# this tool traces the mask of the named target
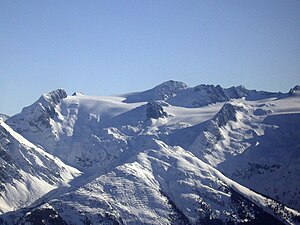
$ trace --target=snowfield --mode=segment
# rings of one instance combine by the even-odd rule
[[[95,96],[87,96],[77,92],[70,96],[62,88],[43,95],[33,104],[25,108],[18,114],[0,121],[0,183],[0,222],[8,224],[270,224],[300,224],[300,148],[300,99],[297,86],[288,93],[272,93],[261,91],[249,90],[242,86],[227,88],[210,85],[199,85],[192,88],[181,82],[168,81],[149,90],[116,96],[99,97]]]

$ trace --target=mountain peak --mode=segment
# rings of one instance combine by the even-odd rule
[[[126,96],[126,100],[124,102],[128,103],[143,102],[147,102],[151,100],[151,99],[155,101],[158,100],[163,100],[165,101],[174,97],[189,87],[185,84],[185,83],[177,81],[171,80],[169,80],[158,85],[151,89],[142,92],[134,93],[130,94]]]
[[[218,113],[216,114],[214,118],[217,123],[219,126],[223,126],[227,124],[229,121],[233,121],[235,122],[237,121],[237,117],[236,116],[237,112],[243,110],[243,107],[241,106],[236,105],[230,102],[226,102],[228,103],[225,103]]]
[[[52,126],[54,122],[62,121],[63,117],[61,113],[60,105],[63,100],[68,96],[64,89],[58,89],[51,92],[44,94],[35,102],[33,104],[22,109],[21,113],[11,117],[6,121],[13,129],[17,128],[18,132],[23,135],[27,138],[26,134],[32,132],[38,136],[40,132],[43,133],[49,132],[48,138],[58,139],[58,131]],[[41,145],[42,139],[38,139],[39,140],[35,142]]]
[[[153,90],[158,94],[159,98],[159,99],[156,100],[167,100],[174,97],[175,96],[179,93],[189,87],[184,83],[178,81],[170,80],[158,85],[151,90]]]
[[[0,214],[10,210],[14,212],[0,216],[0,224],[35,224],[39,223],[56,224],[126,224],[132,223],[165,225],[172,224],[299,224],[300,196],[297,180],[300,180],[299,169],[299,153],[300,115],[299,98],[281,94],[248,90],[242,86],[223,88],[219,85],[199,85],[195,87],[188,87],[184,83],[170,80],[148,90],[119,96],[68,96],[62,88],[43,95],[35,102],[4,122],[0,120]],[[80,174],[63,163],[67,163],[85,172],[83,176],[79,176],[67,186],[66,182]],[[56,187],[60,187],[46,195],[44,193]],[[299,91],[300,87],[296,86],[293,91]]]
[[[172,89],[186,89],[188,86],[184,83],[179,81],[169,80],[167,81],[166,81],[154,87],[155,88],[164,87],[166,86]]]
[[[52,103],[56,104],[60,103],[60,101],[68,96],[65,90],[63,89],[59,89],[55,90],[49,93],[45,94],[43,94],[41,98],[45,99],[47,101],[54,102]]]
[[[71,95],[74,96],[83,96],[83,93],[81,92],[75,92]]]

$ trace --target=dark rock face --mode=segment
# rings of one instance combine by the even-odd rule
[[[39,225],[50,224],[63,225],[67,225],[67,224],[58,214],[55,210],[51,209],[36,209],[25,216],[22,220],[23,221],[19,221],[20,224],[32,224]]]
[[[193,89],[197,92],[198,91],[205,91],[209,94],[211,94],[209,95],[218,99],[222,99],[222,97],[225,101],[226,100],[228,99],[223,90],[225,90],[219,85],[216,86],[212,85],[208,85],[202,84],[197,86]]]
[[[151,118],[156,119],[160,118],[167,117],[167,114],[163,109],[160,103],[156,102],[152,100],[151,100],[147,103],[146,108],[147,106],[146,111],[146,113],[147,119]]]
[[[49,118],[54,119],[58,116],[58,114],[55,109],[55,106],[59,104],[62,100],[63,99],[67,97],[67,93],[62,89],[58,89],[42,96],[38,102],[41,103],[36,105],[41,108],[40,112],[41,111],[42,112],[40,116],[40,121],[44,121],[47,124],[49,124]]]
[[[225,101],[228,101],[229,99],[224,92],[224,89],[219,85],[216,86],[212,85],[208,85],[202,84],[195,87],[194,86],[194,91],[203,93],[203,95],[208,97],[210,97],[206,99],[207,103],[213,103]]]
[[[51,92],[45,95],[43,95],[43,96],[46,100],[51,102],[55,104],[59,104],[62,99],[67,97],[67,94],[65,90],[61,89],[57,89],[57,90]]]
[[[233,121],[236,122],[237,120],[237,116],[236,118],[237,111],[241,111],[245,109],[244,108],[240,106],[233,105],[230,103],[225,103],[218,113],[215,115],[214,120],[217,122],[218,126],[225,126],[229,121]]]
[[[246,97],[252,92],[244,87],[244,86],[241,85],[236,87],[231,87],[227,89],[224,89],[225,92],[228,97],[232,99],[233,98],[239,98]],[[254,92],[256,91],[251,91]]]
[[[228,88],[223,88],[219,85],[216,86],[212,85],[208,85],[202,84],[197,86],[193,89],[197,92],[202,92],[206,93],[206,96],[210,98],[207,100],[211,102],[209,103],[214,103],[218,102],[229,101],[227,100],[238,98],[245,97],[251,92],[248,90],[243,86],[233,87],[235,86]]]
[[[300,85],[296,85],[296,86],[290,89],[289,94],[290,95],[300,95]]]
[[[236,205],[237,212],[239,216],[242,220],[241,222],[229,221],[227,222],[230,222],[226,224],[247,224],[258,225],[262,224],[271,225],[279,225],[283,224],[283,223],[273,216],[254,204],[249,200],[232,189],[231,190],[231,200],[232,204]]]

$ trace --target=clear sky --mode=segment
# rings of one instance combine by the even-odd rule
[[[225,87],[242,84],[249,88],[274,91],[287,91],[293,86],[300,83],[300,0],[246,0],[230,1],[173,0],[153,1],[147,0],[101,1],[52,0],[50,1],[0,0],[0,112],[11,115],[21,111],[23,107],[32,103],[42,94],[62,87],[70,94],[76,90],[88,95],[106,95],[123,93],[148,89],[162,82],[170,79],[182,81],[191,86],[203,83],[210,84],[219,84]]]

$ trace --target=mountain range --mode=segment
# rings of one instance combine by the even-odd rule
[[[60,89],[44,94],[31,105],[23,108],[21,112],[12,117],[0,114],[0,224],[7,224],[133,224],[300,224],[300,86],[296,85],[285,93],[249,90],[242,86],[226,88],[219,86],[201,84],[191,88],[186,83],[171,80],[145,91],[113,96],[87,96],[78,91],[69,96],[64,89]]]

